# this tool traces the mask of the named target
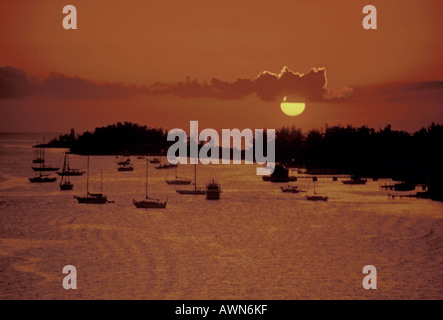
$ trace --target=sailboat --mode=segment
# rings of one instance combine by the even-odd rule
[[[166,201],[162,201],[158,199],[149,198],[148,195],[148,165],[149,163],[147,159],[146,162],[146,177],[145,196],[145,200],[138,201],[134,200],[133,199],[133,204],[134,204],[136,208],[166,208]]]
[[[65,152],[64,163],[62,171],[58,171],[57,174],[61,176],[80,176],[84,174],[85,172],[78,169],[74,169],[70,168],[69,161],[68,152]]]
[[[308,195],[306,196],[307,200],[314,201],[327,201],[329,198],[325,195],[318,195],[316,192],[315,185],[315,181],[316,183],[317,179],[315,176],[313,180],[314,186],[314,194],[310,196]]]
[[[126,160],[123,160],[123,155],[121,160],[117,162],[117,165],[126,165],[131,163],[130,160],[129,156]]]
[[[175,174],[175,178],[174,180],[168,179],[170,180],[166,180],[166,183],[170,185],[186,185],[190,184],[192,180],[188,178],[184,177],[178,177],[177,173],[178,167],[177,165],[176,167]]]
[[[164,164],[160,164],[160,165],[155,167],[155,169],[168,169],[173,168],[178,166],[178,164],[171,164],[168,163]]]
[[[280,187],[282,192],[285,193],[298,193],[303,192],[302,190],[298,189],[298,186],[289,185],[289,184],[285,187],[282,186]]]
[[[29,178],[30,182],[33,183],[47,183],[54,182],[58,179],[55,177],[49,177],[49,174],[45,174],[45,175],[40,172],[39,176],[33,178]]]
[[[119,171],[134,171],[134,167],[132,163],[126,163],[128,164],[119,165],[117,169]]]
[[[37,167],[32,167],[33,170],[38,172],[43,171],[57,171],[59,168],[54,167],[46,165],[45,164],[45,156],[44,147],[41,147],[40,156],[33,160],[33,163],[36,163],[41,164]],[[44,139],[43,142],[44,144]]]
[[[101,174],[101,189],[100,193],[90,193],[89,190],[89,157],[88,155],[87,166],[87,191],[86,196],[74,196],[74,198],[76,198],[79,203],[96,204],[104,204],[108,202],[107,197],[102,194],[102,171]]]
[[[162,161],[159,160],[161,159],[155,158],[151,160],[148,160],[151,162],[149,163],[158,164]]]
[[[188,189],[176,190],[177,193],[182,194],[201,195],[207,194],[206,193],[206,189],[197,187],[197,164],[195,164],[194,171],[194,189]]]
[[[38,147],[38,149],[36,151],[36,157],[32,162],[36,164],[44,163],[43,148],[44,147]],[[43,143],[44,145],[44,141],[43,139]]]
[[[66,173],[70,170],[69,167],[69,163],[67,158],[67,154],[65,151],[65,155],[64,162],[62,172],[58,172],[56,173],[62,176],[60,183],[60,189],[63,190],[72,190],[73,188],[73,184],[70,182],[68,173],[67,175]]]

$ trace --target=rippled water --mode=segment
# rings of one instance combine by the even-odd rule
[[[283,194],[279,184],[264,182],[257,176],[253,165],[199,165],[198,182],[201,186],[213,178],[220,182],[223,192],[220,201],[207,201],[204,196],[179,195],[175,192],[176,186],[167,185],[164,180],[174,175],[174,170],[150,170],[150,194],[168,199],[167,209],[135,209],[131,200],[144,197],[145,161],[134,158],[135,172],[118,172],[115,156],[91,157],[91,191],[99,191],[101,168],[103,172],[103,191],[113,203],[102,205],[79,205],[72,196],[85,194],[87,176],[71,178],[75,185],[73,191],[59,191],[58,183],[32,184],[27,179],[35,174],[30,168],[34,152],[30,147],[42,136],[26,134],[0,134],[0,298],[39,299],[112,299],[350,299],[443,298],[443,203],[422,199],[388,199],[386,191],[379,191],[379,182],[368,181],[367,185],[352,186],[320,178],[316,190],[331,197],[328,202],[311,202],[304,200],[304,194]],[[362,284],[364,265],[375,265],[378,273],[378,290],[363,290]],[[64,290],[62,268],[69,264],[76,266],[78,274],[78,290]],[[51,149],[46,151],[48,163],[61,165],[63,151]],[[72,155],[71,167],[86,169],[86,157]],[[179,167],[179,175],[193,178],[193,166],[186,165]],[[296,184],[312,192],[312,182],[300,179]]]

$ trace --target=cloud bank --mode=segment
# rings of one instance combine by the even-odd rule
[[[239,79],[229,82],[214,78],[207,82],[200,82],[196,79],[192,80],[188,77],[186,80],[173,83],[156,83],[146,86],[133,86],[121,83],[100,83],[77,77],[72,77],[52,72],[46,79],[38,79],[28,75],[25,71],[8,66],[0,68],[0,99],[17,99],[32,96],[43,95],[62,100],[118,99],[136,95],[154,95],[173,96],[183,98],[210,98],[222,100],[241,100],[253,95],[264,101],[281,101],[286,96],[308,102],[327,102],[331,103],[344,102],[368,102],[405,101],[425,99],[443,99],[443,82],[439,81],[397,84],[353,88],[346,86],[339,88],[329,88],[325,68],[313,68],[306,73],[294,72],[285,67],[278,73],[274,73],[267,71],[261,72],[257,77],[250,79]]]

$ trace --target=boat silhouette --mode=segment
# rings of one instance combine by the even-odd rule
[[[101,192],[99,193],[90,193],[89,190],[89,157],[88,155],[87,162],[87,191],[85,196],[74,196],[75,199],[77,199],[78,203],[93,204],[105,204],[108,202],[107,198],[102,192],[102,171],[101,174],[101,188],[100,186]]]
[[[178,167],[179,166],[176,166],[175,175],[175,179],[171,180],[173,179],[166,180],[166,183],[170,185],[189,185],[192,181],[191,179],[184,177],[180,177],[177,175]]]
[[[45,175],[40,172],[40,175],[36,177],[30,178],[29,179],[31,183],[47,183],[54,182],[58,179],[55,177],[49,177],[49,174],[47,174]]]
[[[206,194],[206,188],[198,187],[197,186],[197,164],[195,164],[194,167],[194,189],[180,189],[175,191],[180,194],[191,195],[202,195]]]
[[[218,200],[220,199],[221,189],[219,182],[218,184],[213,178],[212,181],[206,185],[206,199],[209,200]]]
[[[145,199],[140,201],[133,200],[133,204],[134,204],[136,208],[147,208],[145,209],[152,208],[166,208],[166,201],[162,201],[158,199],[149,198],[148,193],[148,171],[149,163],[147,159],[146,162],[146,176],[145,195]]]
[[[317,194],[315,184],[317,180],[317,177],[315,177],[313,178],[314,190],[314,194],[312,195],[307,195],[306,198],[307,200],[312,201],[327,201],[329,198],[325,195],[321,195]]]

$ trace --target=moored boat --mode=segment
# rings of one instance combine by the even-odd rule
[[[102,172],[101,175],[101,192],[99,193],[90,193],[89,190],[89,157],[88,155],[87,162],[87,191],[85,196],[74,196],[74,198],[79,202],[77,203],[92,204],[105,204],[108,202],[107,198],[102,192],[102,182],[103,178],[102,177]]]
[[[31,183],[47,183],[54,182],[58,179],[55,177],[49,177],[49,175],[44,175],[40,173],[40,175],[36,177],[30,178],[29,179]]]
[[[146,179],[145,194],[145,198],[144,200],[136,201],[134,198],[133,203],[136,208],[147,208],[145,209],[152,208],[166,208],[166,201],[162,201],[158,199],[149,198],[148,193],[148,169],[149,165],[148,164],[148,160],[146,160]]]
[[[219,182],[218,184],[213,178],[212,181],[206,185],[206,199],[209,200],[218,200],[220,199],[221,189]]]
[[[286,185],[288,186],[284,187],[280,187],[282,192],[287,193],[298,193],[303,191],[299,190],[297,186]]]
[[[180,177],[177,175],[178,167],[179,166],[176,166],[175,175],[175,179],[167,179],[166,182],[167,184],[172,185],[189,185],[192,181],[191,179],[184,177]]]

